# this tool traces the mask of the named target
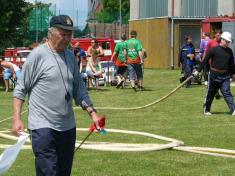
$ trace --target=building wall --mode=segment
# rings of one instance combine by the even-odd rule
[[[181,0],[181,6],[182,8],[181,12],[181,16],[217,16],[218,14],[218,10],[217,12],[218,6],[218,0]]]
[[[235,0],[131,0],[130,7],[130,20],[134,19],[149,18],[153,17],[172,16],[217,16],[222,14],[226,14],[233,15],[231,14],[235,12]],[[174,13],[172,13],[172,5],[174,5],[173,10]],[[136,7],[138,8],[133,8]]]
[[[168,16],[168,0],[139,0],[139,17],[142,18],[157,17],[164,16]]]
[[[116,40],[119,39],[120,29],[120,25],[115,23],[88,23],[88,25],[90,32],[90,37],[96,37],[100,38],[105,37],[112,38]],[[128,24],[122,24],[121,31],[122,33],[127,35],[128,37],[128,32],[129,32],[128,28]]]
[[[88,0],[88,21],[90,19],[94,19],[95,18],[95,14],[99,9],[96,8],[101,4],[102,4],[102,0]]]
[[[199,45],[200,37],[200,20],[194,19],[195,20],[187,19],[175,19],[173,27],[173,37],[171,34],[172,20],[167,17],[163,18],[159,18],[140,20],[136,20],[130,21],[129,26],[129,30],[136,30],[138,34],[137,38],[139,38],[142,42],[143,48],[147,49],[147,54],[148,56],[145,62],[145,68],[178,68],[178,53],[184,36],[181,30],[182,26],[190,29],[186,34],[192,35],[193,39],[193,43],[197,41],[197,45]],[[192,30],[190,28],[194,28],[195,27],[197,31],[191,34]],[[174,43],[171,49],[171,41]]]
[[[145,67],[148,68],[166,68],[170,67],[170,33],[168,27],[169,23],[168,18],[162,18],[160,19],[156,19],[138,20],[130,21],[129,26],[129,31],[134,30],[138,31],[137,32],[137,38],[141,40],[142,42],[143,48],[147,49],[147,54],[148,56],[145,62]]]
[[[139,0],[130,0],[130,19],[139,19]]]
[[[230,14],[235,13],[235,0],[218,0],[218,15],[226,15],[224,14],[232,15]]]

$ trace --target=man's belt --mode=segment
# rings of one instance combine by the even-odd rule
[[[228,71],[227,70],[214,68],[215,67],[210,67],[210,70],[220,73],[224,73]]]

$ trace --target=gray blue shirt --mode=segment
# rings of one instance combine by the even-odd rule
[[[27,95],[29,95],[29,116],[28,125],[31,130],[42,128],[51,128],[60,131],[65,131],[75,127],[75,120],[72,105],[72,99],[74,99],[76,105],[80,105],[81,107],[93,105],[88,95],[88,93],[80,74],[77,62],[73,53],[67,49],[63,52],[58,53],[50,49],[46,43],[36,48],[31,52],[23,66],[20,78],[17,82],[13,96],[24,101]],[[67,92],[71,95],[70,101],[65,99]]]

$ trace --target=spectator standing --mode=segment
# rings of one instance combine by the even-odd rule
[[[111,59],[112,63],[114,61],[114,57],[116,56],[115,65],[117,69],[116,74],[118,82],[117,84],[117,88],[121,87],[121,85],[123,89],[125,82],[127,70],[126,57],[126,50],[127,46],[126,39],[126,35],[124,34],[122,34],[121,39],[121,41],[116,44],[113,55],[112,54]]]
[[[193,69],[193,67],[195,63],[195,48],[193,44],[192,43],[192,37],[188,35],[186,35],[185,38],[185,43],[181,48],[179,52],[179,62],[180,64],[181,62],[184,73],[184,79],[186,79],[190,76],[191,76]],[[186,88],[192,87],[191,86],[191,80],[189,80],[186,84]]]
[[[200,45],[200,50],[199,52],[200,60],[201,62],[204,56],[204,54],[206,50],[208,44],[210,40],[210,33],[206,32],[204,34],[204,38],[201,40]],[[209,68],[205,67],[203,69],[203,75],[205,83],[205,85],[207,85],[208,79],[208,69]]]
[[[5,86],[5,92],[6,94],[9,90],[9,79],[12,77],[17,79],[15,80],[18,80],[20,76],[21,71],[19,67],[17,65],[7,61],[3,61],[2,60],[1,65],[4,69],[3,73],[3,77]]]
[[[138,91],[137,90],[135,86],[135,81],[137,77],[137,85],[139,89],[139,90],[143,91],[144,90],[143,85],[143,73],[142,66],[143,62],[142,55],[142,45],[141,41],[136,38],[137,36],[137,32],[133,30],[133,31],[130,32],[130,38],[131,39],[127,40],[127,60],[128,68],[130,79],[131,85],[134,91]]]
[[[220,89],[229,108],[232,115],[235,115],[235,109],[234,100],[230,90],[230,80],[231,76],[235,73],[234,58],[232,50],[229,47],[229,45],[232,41],[232,37],[230,33],[228,32],[223,32],[221,36],[222,39],[219,45],[219,46],[214,47],[208,51],[204,59],[198,68],[198,71],[196,71],[192,74],[196,75],[199,73],[208,62],[211,58],[211,63],[209,75],[208,87],[204,104],[204,114],[207,115],[212,115],[210,111],[211,111],[211,105],[213,101],[215,95],[218,90],[219,89]]]
[[[76,128],[72,99],[75,100],[76,105],[80,105],[83,109],[87,111],[99,130],[98,122],[101,118],[97,114],[94,109],[80,74],[77,62],[73,53],[67,47],[72,37],[73,23],[70,17],[66,15],[59,15],[51,18],[50,23],[50,27],[48,30],[48,42],[45,43],[39,46],[32,51],[23,66],[22,72],[14,91],[14,98],[13,102],[14,108],[12,132],[19,136],[20,131],[24,131],[24,125],[21,119],[21,114],[22,106],[27,94],[29,95],[29,110],[28,125],[32,138],[32,146],[35,157],[36,171],[36,175],[41,176],[70,176],[75,146],[76,134]]]
[[[78,41],[76,44],[75,42],[74,49],[74,54],[76,57],[78,62],[79,68],[81,64],[83,58],[86,58],[86,54],[84,50],[80,47],[80,43]]]

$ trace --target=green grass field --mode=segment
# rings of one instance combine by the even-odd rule
[[[206,118],[201,111],[205,93],[205,86],[196,85],[189,89],[182,88],[167,99],[151,107],[145,109],[134,111],[106,110],[100,110],[98,114],[105,114],[107,119],[107,128],[130,130],[147,132],[177,139],[183,141],[188,146],[211,147],[230,149],[235,149],[235,118],[228,113],[228,108],[223,99],[218,100],[214,100],[212,107],[213,116]],[[166,176],[230,176],[235,175],[235,159],[218,157],[173,150],[166,150],[146,152],[107,152],[81,149],[75,154],[72,172],[72,176]],[[97,92],[93,90],[89,91],[91,97],[95,105],[99,107],[135,107],[144,105],[152,102],[162,97],[168,93],[179,84],[179,70],[166,70],[146,69],[144,78],[146,91],[140,92],[134,92],[129,86],[125,89],[121,90],[114,87],[103,87],[103,92]],[[34,157],[31,150],[22,150],[15,163],[4,176],[34,176]],[[96,134],[90,136],[89,141],[103,141],[134,143],[155,143],[154,139],[147,138],[141,136],[115,133],[109,133],[104,136]],[[0,120],[11,116],[12,112],[12,91],[5,96],[2,89],[0,93]],[[88,127],[91,123],[89,116],[81,110],[77,109],[75,112],[77,116],[77,127]],[[0,130],[8,129],[12,126],[10,120],[0,124]],[[86,136],[87,132],[78,132],[77,137],[80,140]],[[0,139],[0,143],[13,143],[4,139]],[[24,117],[25,123],[27,122],[25,114]],[[235,92],[235,88],[232,88],[232,92]]]

